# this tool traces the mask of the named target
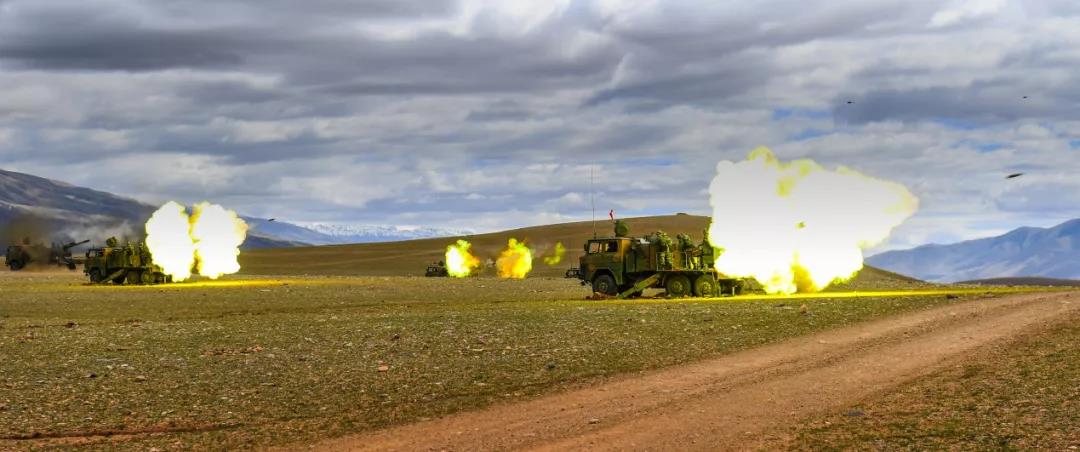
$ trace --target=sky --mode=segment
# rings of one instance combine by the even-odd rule
[[[152,202],[212,200],[250,215],[291,221],[444,227],[485,231],[590,218],[590,192],[600,215],[711,214],[707,189],[720,160],[742,160],[755,146],[768,146],[783,160],[810,158],[828,167],[844,166],[906,185],[920,200],[920,212],[896,230],[884,249],[994,235],[1022,225],[1049,226],[1080,214],[1080,9],[1075,0],[654,1],[232,0],[0,0],[0,168],[30,173]]]

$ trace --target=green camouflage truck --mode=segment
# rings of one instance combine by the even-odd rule
[[[717,251],[708,242],[707,237],[696,245],[688,235],[680,234],[673,240],[661,230],[642,237],[629,237],[629,226],[620,220],[615,222],[615,236],[606,238],[595,238],[587,241],[584,247],[585,254],[580,258],[579,267],[568,272],[567,276],[580,278],[583,284],[590,284],[595,293],[623,298],[640,296],[646,288],[664,288],[669,297],[709,297],[740,294],[746,285],[745,280],[726,277],[718,273],[713,265]]]
[[[76,270],[76,260],[72,257],[71,248],[90,242],[88,240],[67,243],[53,242],[49,248],[42,244],[32,244],[28,237],[20,243],[8,246],[5,255],[5,262],[11,271],[18,271],[29,265],[56,265],[66,267],[71,270]]]
[[[130,242],[125,245],[119,245],[116,237],[107,239],[105,247],[92,248],[87,251],[84,266],[84,272],[92,283],[137,284],[155,284],[171,282],[171,277],[163,273],[161,267],[153,263],[151,255],[145,243],[139,242]]]

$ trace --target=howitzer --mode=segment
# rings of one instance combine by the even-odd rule
[[[584,284],[591,284],[594,292],[621,298],[640,296],[647,288],[663,288],[668,297],[712,297],[722,295],[737,295],[748,287],[745,280],[720,274],[714,267],[715,256],[723,250],[714,249],[705,237],[698,245],[687,234],[679,234],[673,239],[662,231],[653,232],[641,237],[630,237],[628,225],[620,220],[615,222],[615,236],[606,238],[595,238],[587,241],[584,247],[585,254],[580,258],[579,267],[570,269],[565,276],[580,278]]]
[[[172,278],[164,273],[160,266],[153,263],[152,257],[145,243],[139,242],[132,242],[122,245],[112,236],[106,242],[106,247],[88,249],[86,253],[86,259],[84,263],[84,272],[88,277],[91,283],[136,284],[155,284],[172,282]]]
[[[66,244],[54,242],[52,246],[52,250],[50,258],[51,263],[55,263],[56,265],[65,266],[70,270],[75,270],[77,262],[73,257],[70,250],[77,246],[90,242],[90,240],[85,240],[80,242],[70,242]]]
[[[70,249],[80,245],[85,244],[90,242],[89,238],[88,240],[84,240],[80,242],[71,242],[62,246],[62,249],[66,251],[70,250]]]
[[[29,265],[53,265],[64,266],[71,270],[76,269],[76,262],[72,257],[70,249],[90,241],[72,242],[65,244],[61,242],[54,242],[48,247],[40,243],[32,244],[27,237],[22,243],[8,246],[6,253],[6,265],[13,271],[21,270]]]

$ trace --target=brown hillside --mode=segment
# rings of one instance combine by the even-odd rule
[[[583,243],[593,235],[593,224],[589,221],[524,228],[480,235],[393,242],[250,250],[243,253],[240,259],[243,274],[286,275],[302,274],[319,275],[421,276],[430,263],[442,259],[447,245],[462,237],[473,243],[473,252],[483,260],[497,257],[510,238],[524,240],[535,252],[534,270],[529,276],[544,277],[561,277],[571,265],[575,266],[583,251]],[[686,233],[699,242],[711,219],[687,214],[623,219],[630,225],[632,235],[640,235],[661,229],[670,235]],[[862,290],[866,288],[903,288],[925,284],[917,280],[868,266],[855,280],[841,286],[847,289]],[[546,266],[540,258],[551,253],[556,242],[562,242],[568,250],[561,263],[555,266]],[[596,221],[596,234],[602,237],[612,235],[611,221]]]
[[[562,276],[573,262],[575,267],[585,241],[593,235],[593,225],[590,221],[540,226],[465,237],[438,238],[393,242],[251,250],[241,254],[242,272],[248,274],[276,274],[360,275],[381,276],[422,276],[429,263],[442,259],[446,246],[461,238],[472,242],[474,254],[483,260],[497,257],[510,238],[524,240],[536,254],[536,258],[548,255],[553,250],[555,243],[560,242],[568,249],[563,260],[558,266],[549,267],[539,259],[535,260],[532,276]],[[708,217],[685,215],[671,215],[623,219],[630,225],[632,234],[639,235],[660,229],[670,234],[686,233],[699,240],[710,222]],[[603,237],[612,235],[611,221],[596,221],[596,235]]]

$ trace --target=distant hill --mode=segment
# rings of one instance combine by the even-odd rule
[[[1002,278],[994,278],[978,280],[962,281],[957,284],[1003,286],[1045,286],[1068,287],[1080,287],[1080,280],[1070,279],[1047,278],[1035,277],[1006,277]]]
[[[487,234],[394,242],[252,250],[239,256],[243,274],[285,275],[305,274],[314,275],[422,276],[429,263],[443,259],[446,246],[462,238],[473,244],[473,253],[482,259],[495,258],[506,245],[509,238],[524,240],[535,251],[534,270],[530,275],[536,277],[561,277],[569,267],[576,266],[586,240],[593,237],[593,222],[576,222],[517,229]],[[675,215],[623,219],[630,225],[632,235],[642,235],[659,229],[671,235],[687,233],[698,242],[711,221],[707,216]],[[927,284],[911,278],[867,266],[854,280],[839,286],[841,290],[853,290],[920,287]],[[557,242],[563,243],[567,251],[562,262],[554,266],[548,266],[539,258],[549,255]],[[602,237],[611,236],[612,224],[605,220],[596,222],[596,235]]]
[[[316,245],[363,243],[397,241],[472,234],[473,231],[424,227],[418,228],[408,228],[378,225],[357,225],[326,223],[317,223],[307,224],[303,226],[280,221],[271,222],[267,220],[254,219],[248,221],[257,227],[259,231],[282,239]]]
[[[1080,219],[1074,219],[1050,228],[1022,227],[1000,236],[967,241],[946,245],[926,245],[908,250],[889,251],[868,258],[867,262],[875,266],[929,281],[946,282],[977,280],[1008,277],[1035,277],[1069,279],[1080,279]]]
[[[139,238],[143,237],[143,225],[157,207],[112,194],[23,173],[0,170],[0,244],[17,241],[25,237],[46,243],[56,239],[77,240],[90,239],[92,244],[101,245],[108,236]],[[298,243],[266,234],[254,228],[245,242],[245,248],[259,248],[293,246]]]
[[[475,234],[472,230],[449,229],[426,227],[405,227],[374,225],[355,225],[324,223],[313,223],[303,226],[309,229],[332,238],[333,242],[327,244],[366,243],[409,240],[455,236],[461,236]],[[310,242],[314,244],[324,244],[316,242]]]
[[[551,252],[557,242],[562,242],[568,251],[560,264],[549,268],[539,259],[535,262],[533,276],[562,276],[572,263],[576,263],[583,251],[581,247],[586,239],[592,237],[593,226],[591,222],[570,223],[524,228],[485,234],[391,242],[305,247],[276,250],[257,250],[241,255],[242,272],[252,274],[305,274],[393,276],[400,275],[423,275],[426,265],[443,258],[446,246],[463,237],[473,244],[473,252],[482,259],[495,258],[511,237],[525,241],[537,253],[537,257],[544,256]],[[687,233],[699,239],[710,220],[706,217],[682,215],[625,219],[633,232],[642,233],[660,229],[670,234]],[[598,236],[611,236],[610,221],[597,221],[596,226]]]

